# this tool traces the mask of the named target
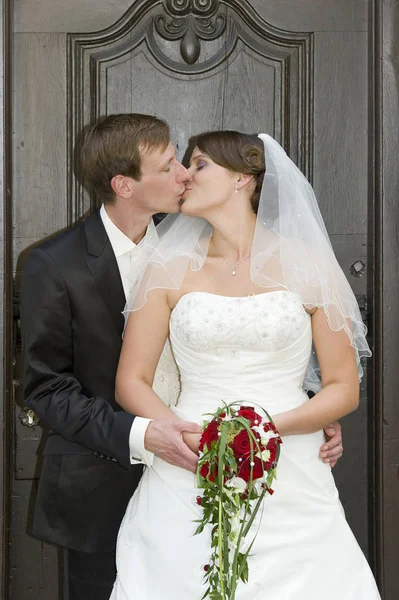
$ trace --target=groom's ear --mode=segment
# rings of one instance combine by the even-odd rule
[[[120,197],[127,198],[131,197],[133,191],[134,183],[132,178],[127,176],[119,175],[115,175],[111,180],[110,184],[115,194]]]
[[[253,181],[253,175],[251,174],[239,174],[239,177],[236,183],[236,189],[239,191],[243,189],[252,181]]]

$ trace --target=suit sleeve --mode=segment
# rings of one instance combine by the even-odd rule
[[[134,417],[123,411],[115,411],[103,397],[86,397],[82,392],[81,386],[73,375],[73,344],[72,315],[67,288],[54,260],[42,249],[34,249],[30,254],[25,265],[21,296],[21,323],[24,351],[24,391],[26,404],[34,411],[36,415],[54,431],[69,441],[76,442],[94,451],[112,456],[122,465],[126,467],[130,466],[129,436]]]

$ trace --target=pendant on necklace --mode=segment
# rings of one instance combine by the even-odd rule
[[[233,277],[234,276],[236,275],[236,271],[234,269],[232,272]]]

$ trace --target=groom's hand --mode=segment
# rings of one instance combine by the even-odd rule
[[[320,452],[319,456],[323,461],[325,463],[329,463],[331,467],[334,467],[339,459],[343,453],[342,436],[341,425],[337,421],[328,425],[324,429],[326,437],[327,443],[322,446]]]
[[[145,434],[144,443],[146,449],[165,461],[173,465],[194,472],[197,470],[198,457],[187,445],[183,440],[182,434],[186,432],[194,434],[201,434],[202,430],[201,426],[195,423],[188,422],[178,419],[153,420],[148,426]]]

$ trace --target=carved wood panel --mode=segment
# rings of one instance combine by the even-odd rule
[[[69,222],[73,221],[91,208],[95,201],[86,194],[82,184],[77,156],[83,127],[93,124],[100,116],[120,111],[150,112],[171,119],[173,140],[181,147],[190,135],[200,130],[227,127],[250,131],[267,131],[279,140],[308,177],[312,179],[313,151],[313,35],[309,33],[294,33],[276,29],[262,19],[245,0],[143,0],[138,2],[113,26],[99,33],[68,36],[68,103],[69,143],[68,194]]]

